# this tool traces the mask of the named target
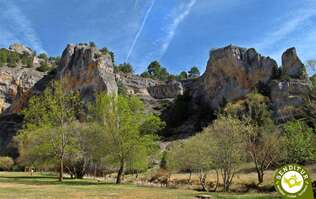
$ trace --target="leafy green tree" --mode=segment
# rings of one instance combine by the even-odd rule
[[[74,128],[73,124],[76,119],[77,111],[80,110],[80,102],[78,94],[73,92],[65,92],[62,85],[62,82],[57,81],[53,82],[52,86],[45,90],[44,93],[38,96],[34,96],[29,102],[28,107],[22,111],[25,118],[25,122],[24,129],[18,134],[17,139],[19,142],[19,150],[23,160],[45,161],[58,162],[59,166],[59,181],[63,181],[64,161],[66,154],[76,149],[76,140],[74,134]]]
[[[104,138],[106,148],[104,152],[105,157],[109,163],[118,168],[118,173],[116,181],[117,184],[121,183],[126,168],[143,169],[148,168],[149,157],[157,146],[155,140],[155,136],[151,134],[145,133],[141,136],[140,129],[143,122],[144,114],[143,104],[137,97],[117,96],[109,96],[101,93],[97,95],[95,105],[91,106],[91,110],[93,117],[104,133],[105,139]]]
[[[249,93],[246,97],[245,99],[237,101],[236,103],[231,103],[227,104],[224,110],[225,114],[228,114],[234,117],[237,117],[242,120],[246,118],[251,120],[252,123],[258,126],[261,126],[265,124],[270,125],[273,123],[273,122],[271,118],[271,114],[268,110],[267,101],[268,103],[268,98],[258,93],[254,92],[255,93]]]
[[[0,157],[0,169],[4,171],[7,171],[11,169],[14,164],[14,162],[12,158],[11,157],[7,157],[7,156],[5,157]]]
[[[104,54],[109,54],[112,60],[113,65],[115,62],[115,56],[114,52],[111,51],[107,48],[105,47],[99,50]]]
[[[153,114],[149,114],[145,119],[141,125],[140,127],[140,131],[141,135],[145,135],[147,134],[154,135],[158,135],[160,131],[164,128],[165,128],[166,124],[165,122],[161,121],[161,119],[157,116]]]
[[[189,77],[188,76],[187,72],[183,71],[177,76],[177,79],[181,81],[181,80],[185,80]]]
[[[117,66],[114,67],[114,71],[117,73],[117,72],[130,73],[132,74],[134,71],[132,65],[128,63],[125,63],[121,64]]]
[[[245,157],[245,147],[243,137],[242,135],[246,132],[249,131],[249,127],[239,120],[230,116],[219,116],[219,118],[210,126],[206,128],[203,132],[207,134],[213,142],[212,153],[212,157],[214,164],[220,172],[225,192],[228,191],[233,179],[235,175],[237,166],[242,162]]]
[[[19,55],[15,52],[9,52],[8,59],[7,58],[8,66],[11,67],[16,67],[19,61]]]
[[[71,176],[77,178],[82,178],[88,171],[90,166],[93,165],[96,169],[101,163],[102,156],[103,158],[104,146],[102,140],[105,139],[99,128],[95,123],[91,122],[86,122],[82,123],[76,122],[73,128],[73,135],[75,138],[73,146],[74,146],[72,150],[68,151],[65,155],[65,167]]]
[[[60,56],[55,56],[57,57],[52,56],[51,57],[50,56],[48,60],[52,63],[51,64],[55,66],[59,65],[61,58]]]
[[[170,76],[166,68],[161,68],[161,70],[157,77],[159,79],[163,81],[164,81],[168,80],[169,76]]]
[[[267,105],[268,99],[264,96],[258,93],[251,93],[246,96],[246,98],[235,103],[229,103],[225,109],[226,113],[234,117],[237,117],[246,124],[248,125],[248,131],[244,131],[244,139],[246,146],[246,150],[255,165],[258,177],[258,182],[260,185],[263,181],[264,172],[274,163],[281,160],[284,154],[282,153],[284,145],[284,138],[276,127],[273,122]]]
[[[1,50],[0,48],[0,67],[5,65],[8,61],[9,51],[6,49],[2,48]]]
[[[48,55],[46,53],[42,53],[38,55],[38,58],[46,60],[48,60]]]
[[[191,68],[189,72],[188,70],[188,75],[189,73],[188,77],[191,78],[195,78],[200,76],[200,72],[198,68],[195,66]]]
[[[112,60],[112,63],[115,64],[115,55],[113,51],[110,51],[109,53]]]
[[[276,163],[282,160],[284,156],[283,152],[285,148],[285,138],[281,134],[278,129],[274,126],[270,126],[266,125],[260,127],[256,126],[250,122],[248,122],[248,129],[243,136],[246,147],[246,150],[254,163],[256,170],[258,178],[258,184],[263,183],[264,176],[264,172],[274,163]],[[247,121],[243,120],[245,123]]]
[[[299,121],[291,121],[287,123],[283,126],[283,127],[286,138],[287,156],[286,161],[290,163],[303,163],[306,161],[311,160],[315,160],[316,154],[315,140],[315,136],[313,133],[312,129],[306,126],[303,122]]]
[[[189,173],[188,183],[191,184],[191,176],[192,172],[200,172],[200,185],[204,191],[208,191],[208,188],[206,184],[207,171],[215,167],[213,160],[213,147],[212,149],[213,142],[211,138],[208,134],[204,133],[200,133],[182,142],[179,141],[173,144],[167,153],[167,168],[174,171],[188,171]]]
[[[162,67],[161,65],[158,61],[154,61],[152,62],[151,62],[147,68],[147,71],[150,77],[153,78],[158,79],[164,81],[168,80],[169,76],[170,76],[166,68]],[[146,73],[143,73],[142,76],[147,75]]]
[[[51,68],[48,64],[48,62],[46,61],[42,61],[40,67],[39,67],[35,69],[41,72],[46,72],[50,70]]]
[[[29,68],[32,67],[33,60],[33,56],[32,56],[27,53],[23,53],[20,57],[21,57],[21,61],[23,65]]]
[[[150,78],[150,76],[149,72],[146,71],[142,73],[141,76],[141,77],[146,78]]]
[[[89,42],[89,46],[93,47],[97,47],[96,46],[95,42],[91,41]]]
[[[161,72],[161,68],[162,68],[159,62],[158,61],[155,61],[151,62],[147,68],[148,72],[151,76],[159,76],[160,72]]]

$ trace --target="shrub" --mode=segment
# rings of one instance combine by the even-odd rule
[[[286,162],[291,163],[297,163],[301,164],[309,160],[315,160],[316,154],[315,140],[315,136],[313,133],[312,129],[307,126],[303,122],[299,121],[291,121],[287,123],[283,126],[283,127],[286,138],[287,154]]]
[[[42,62],[40,67],[37,68],[38,71],[42,72],[46,72],[50,70],[51,68],[51,66],[50,68],[46,62]]]
[[[48,58],[47,54],[43,53],[39,54],[38,58],[46,60],[48,60]]]
[[[0,169],[6,171],[10,170],[12,167],[14,163],[13,159],[11,157],[7,157],[8,156],[4,157],[0,157]]]
[[[134,71],[132,65],[128,63],[125,63],[121,64],[117,66],[114,67],[114,71],[117,73],[118,72],[129,73],[133,73]]]

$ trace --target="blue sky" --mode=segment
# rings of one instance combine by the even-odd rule
[[[231,44],[239,45],[245,47],[255,47],[261,54],[272,57],[279,61],[282,53],[286,48],[296,46],[302,60],[316,58],[316,0],[0,0],[0,47],[7,47],[10,43],[17,42],[22,43],[34,49],[38,52],[46,52],[50,55],[60,55],[67,43],[74,43],[94,41],[98,47],[107,47],[115,52],[117,64],[127,61],[133,65],[137,72],[142,72],[152,60],[158,60],[173,73],[177,73],[183,70],[188,70],[191,66],[196,65],[204,72],[210,49],[221,47]]]

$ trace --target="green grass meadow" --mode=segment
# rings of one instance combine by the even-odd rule
[[[167,199],[194,199],[197,195],[204,194],[193,190],[175,189],[149,187],[145,187],[129,184],[119,185],[102,183],[92,179],[84,179],[80,180],[66,179],[61,183],[57,181],[56,177],[52,176],[44,175],[37,173],[32,176],[28,173],[18,172],[0,172],[0,199],[43,199],[79,199],[83,198],[94,199]],[[230,193],[210,193],[214,199],[232,199],[236,198],[241,199],[258,199],[279,198],[269,194],[258,194],[258,193],[238,195]]]

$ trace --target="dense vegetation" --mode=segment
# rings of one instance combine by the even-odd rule
[[[17,67],[18,66],[25,68],[31,68],[35,66],[33,65],[38,65],[33,63],[36,53],[37,52],[33,52],[33,54],[30,54],[25,52],[21,54],[22,53],[17,53],[17,52],[2,48],[1,50],[0,48],[0,67],[7,66],[13,68]],[[58,65],[59,61],[60,61],[60,57],[48,57],[46,53],[42,53],[37,56],[39,61],[39,66],[35,69],[41,72],[45,72],[49,71]]]
[[[250,93],[247,98],[236,103],[229,103],[221,115],[211,124],[200,133],[184,141],[178,141],[173,144],[167,152],[167,168],[177,172],[179,171],[200,172],[200,183],[203,190],[209,190],[206,184],[207,171],[215,168],[217,175],[217,181],[214,188],[216,191],[220,176],[224,191],[228,191],[239,165],[245,162],[252,161],[255,167],[258,177],[257,184],[263,183],[265,171],[272,166],[277,164],[294,163],[303,164],[308,161],[316,161],[316,149],[315,145],[316,139],[315,133],[305,122],[293,120],[282,125],[276,126],[272,120],[271,115],[267,106],[267,99],[259,93]]]
[[[189,79],[196,78],[200,76],[200,72],[198,68],[194,66],[187,72],[184,71],[177,75],[174,75],[168,72],[166,68],[161,65],[158,61],[152,61],[148,66],[146,71],[141,74],[142,77],[149,78],[158,79],[163,81],[170,80],[184,80]]]
[[[43,94],[34,97],[30,100],[28,108],[23,111],[25,118],[25,127],[16,138],[19,144],[20,159],[19,160],[24,166],[35,166],[48,169],[53,168],[58,164],[59,176],[59,180],[62,181],[65,166],[68,173],[75,177],[82,178],[88,170],[90,168],[102,167],[103,170],[116,171],[118,172],[116,183],[121,183],[121,179],[126,170],[141,171],[146,170],[152,163],[152,156],[156,154],[157,147],[156,143],[158,131],[164,126],[158,117],[151,114],[145,114],[143,104],[138,98],[131,96],[111,96],[101,93],[97,95],[96,101],[87,106],[81,102],[79,95],[75,92],[65,92],[61,82],[54,82]]]
[[[0,67],[7,65],[9,67],[15,67],[19,64],[23,65],[24,67],[28,67],[28,68],[32,67],[34,55],[30,55],[26,53],[22,54],[2,48],[1,50],[0,48]]]
[[[80,93],[64,90],[63,82],[55,81],[42,94],[32,97],[28,105],[22,112],[25,122],[23,128],[15,138],[18,145],[20,157],[15,163],[10,157],[0,157],[0,170],[11,170],[14,164],[24,167],[35,167],[50,171],[58,169],[59,175],[59,180],[63,181],[64,171],[74,178],[82,178],[88,173],[116,173],[116,184],[122,183],[124,174],[131,173],[142,173],[159,166],[162,171],[167,171],[167,176],[162,177],[163,181],[168,181],[171,173],[184,172],[190,173],[187,184],[191,184],[191,173],[199,173],[199,184],[204,191],[216,191],[220,185],[225,192],[229,192],[240,165],[251,162],[254,166],[257,177],[257,185],[261,185],[264,181],[266,171],[276,165],[288,163],[304,164],[316,160],[316,119],[314,110],[316,106],[312,101],[300,110],[305,113],[301,120],[292,119],[284,124],[276,124],[272,119],[269,104],[269,99],[260,93],[254,92],[249,94],[240,100],[226,104],[224,108],[216,114],[216,120],[208,123],[202,131],[187,139],[172,142],[166,149],[165,153],[160,153],[158,143],[160,139],[161,132],[166,126],[175,128],[189,117],[191,107],[190,96],[185,94],[177,98],[170,110],[171,116],[166,125],[157,115],[145,113],[144,104],[136,96],[129,96],[122,82],[117,82],[119,96],[111,96],[104,93],[97,93],[94,101],[88,103],[81,100]],[[152,61],[141,76],[145,78],[151,78],[163,81],[195,79],[201,75],[198,67],[193,67],[188,71],[183,71],[178,75],[172,75],[157,61]],[[16,67],[18,65],[25,67],[32,67],[35,55],[21,54],[4,49],[0,49],[0,66]],[[45,54],[39,54],[40,64],[37,70],[43,72],[49,71],[60,61],[60,57],[49,57]],[[114,73],[134,74],[134,70],[132,65],[128,63],[114,65]],[[207,181],[209,171],[213,169],[216,173],[216,182],[212,186]],[[100,52],[110,55],[114,64],[114,53],[103,47]],[[307,63],[312,70],[316,62],[311,60]],[[311,80],[315,90],[316,84],[316,76],[312,76]],[[169,132],[165,132],[164,136],[168,137]],[[89,46],[96,46],[93,42]]]

